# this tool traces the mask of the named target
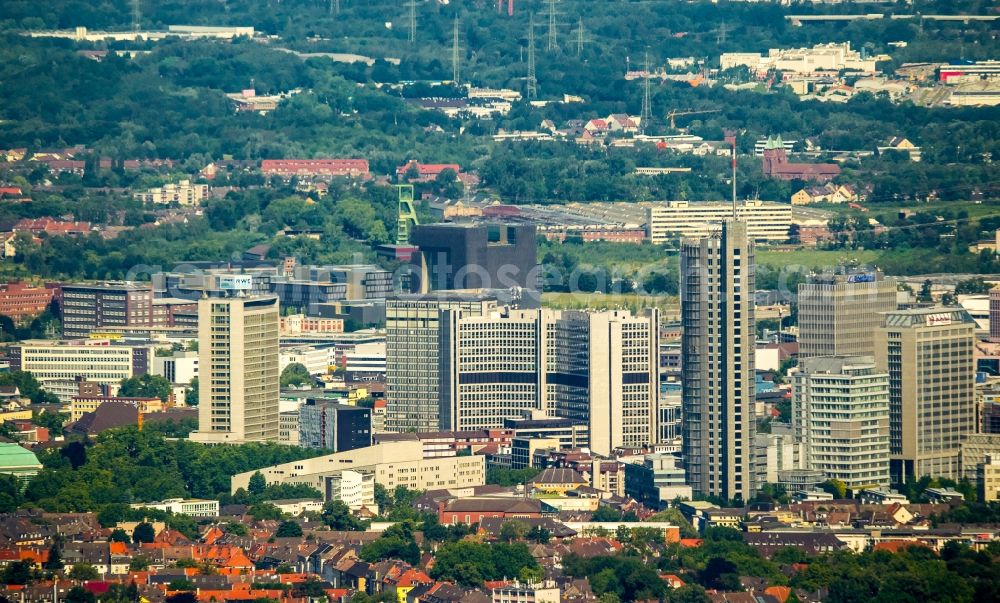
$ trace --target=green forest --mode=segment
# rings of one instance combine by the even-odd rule
[[[2,267],[5,277],[143,278],[146,271],[187,261],[227,259],[258,243],[270,243],[272,257],[295,255],[307,262],[371,261],[371,246],[395,236],[395,190],[385,186],[335,183],[326,197],[305,196],[291,183],[266,182],[258,173],[225,170],[214,185],[236,187],[184,223],[157,225],[158,215],[132,198],[129,191],[191,176],[211,161],[314,157],[365,157],[376,175],[390,174],[405,161],[454,162],[479,174],[483,193],[507,203],[560,203],[571,201],[716,200],[730,195],[729,159],[657,152],[652,146],[631,148],[582,147],[571,142],[495,143],[490,135],[500,130],[536,129],[545,118],[556,124],[642,110],[643,85],[622,79],[647,53],[655,66],[672,57],[691,57],[713,69],[720,53],[846,41],[870,54],[889,53],[888,71],[907,61],[946,61],[997,56],[997,24],[892,19],[794,26],[785,18],[790,12],[852,12],[853,5],[784,7],[771,4],[572,0],[559,1],[552,38],[542,0],[519,2],[516,16],[497,15],[493,2],[416,3],[416,40],[409,41],[408,13],[401,4],[381,0],[328,0],[140,1],[140,28],[161,30],[172,24],[251,25],[267,37],[188,41],[85,43],[22,36],[25,31],[53,28],[131,29],[133,4],[127,0],[0,1],[0,6],[0,140],[0,147],[34,151],[84,145],[89,151],[84,176],[0,168],[0,179],[32,190],[30,203],[0,204],[0,224],[26,217],[64,216],[105,226],[135,227],[113,238],[98,236],[17,241],[19,256]],[[806,182],[766,179],[750,150],[756,139],[775,134],[801,141],[808,138],[828,149],[869,152],[892,136],[904,136],[923,148],[921,163],[887,155],[846,160],[839,180],[867,191],[871,214],[892,229],[879,233],[858,212],[836,222],[835,250],[878,252],[881,263],[898,275],[925,272],[932,266],[975,272],[997,271],[995,259],[969,253],[967,247],[996,227],[996,212],[975,212],[970,218],[947,204],[978,199],[988,205],[997,198],[1000,108],[920,108],[861,93],[845,104],[802,101],[785,89],[739,91],[668,81],[652,86],[650,133],[670,133],[667,113],[673,109],[714,111],[680,120],[679,126],[712,141],[737,130],[740,150],[737,195],[784,202]],[[515,104],[508,115],[492,120],[457,119],[415,106],[413,96],[454,94],[455,85],[435,85],[452,77],[453,26],[458,18],[460,82],[526,91],[526,34],[533,13],[539,100],[560,100],[565,93],[583,97],[584,103]],[[608,281],[608,288],[672,294],[671,261],[641,275],[634,263],[664,258],[656,248],[628,246],[588,254],[582,245],[568,244],[555,249],[543,244],[539,258],[564,266],[631,267]],[[264,94],[300,90],[266,115],[235,112],[225,94],[250,87]],[[991,3],[971,1],[878,5],[892,14],[988,12]],[[631,174],[637,165],[690,167],[691,173],[638,178]],[[172,168],[126,171],[119,166],[124,159],[170,159]],[[279,236],[281,228],[307,226],[323,230],[319,241]],[[341,63],[315,53],[353,52],[372,57],[374,63]],[[142,51],[132,59],[110,53],[97,62],[78,50]],[[455,183],[437,183],[420,191],[455,194]],[[118,168],[97,169],[97,156],[110,157]],[[914,206],[918,216],[897,217],[900,206]],[[933,210],[916,204],[936,198]]]

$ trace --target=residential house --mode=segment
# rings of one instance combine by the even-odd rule
[[[802,189],[792,195],[791,200],[792,205],[803,205],[820,202],[835,203],[846,203],[858,201],[859,196],[853,187],[846,185],[836,185],[832,183],[827,183],[822,186],[813,186]]]
[[[877,147],[879,155],[889,152],[898,152],[907,154],[911,161],[918,162],[921,160],[921,147],[915,145],[905,137],[895,136],[887,140],[884,145]]]
[[[396,173],[397,181],[401,182],[422,183],[435,181],[441,173],[447,170],[452,170],[457,177],[461,174],[461,167],[457,164],[425,164],[421,163],[416,160],[411,160],[406,163],[396,168]]]

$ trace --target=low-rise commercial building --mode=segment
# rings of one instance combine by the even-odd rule
[[[174,499],[168,499],[160,502],[144,503],[138,503],[130,505],[134,509],[150,508],[173,513],[198,517],[219,517],[219,501],[215,500],[193,499],[184,499],[176,498]]]
[[[371,412],[368,408],[335,403],[328,401],[309,399],[298,408],[299,446],[324,449],[340,452],[371,446],[372,441]]]
[[[327,477],[334,477],[346,470],[373,473],[375,482],[391,490],[400,485],[415,490],[443,489],[485,484],[485,458],[480,455],[425,458],[422,445],[418,440],[381,443],[368,447],[267,467],[259,470],[268,484],[281,483],[305,483],[325,492]],[[254,471],[233,475],[231,482],[231,490],[234,494],[239,488],[247,488]]]
[[[721,202],[701,202],[673,201],[660,204],[650,204],[647,209],[647,230],[650,242],[654,244],[664,244],[671,239],[683,237],[700,238],[706,237],[725,220],[732,218],[733,208],[731,203]],[[790,205],[762,201],[745,201],[737,206],[737,214],[747,225],[748,238],[758,241],[783,242],[787,240],[792,221],[792,213]]]
[[[26,484],[42,469],[42,465],[38,460],[34,453],[16,444],[0,442],[0,474],[10,475],[17,479],[20,484]]]
[[[97,339],[61,341],[47,340],[26,340],[11,348],[11,370],[29,371],[43,384],[54,381],[74,381],[81,377],[89,381],[107,385],[118,384],[124,379],[148,373],[154,352],[151,345],[125,345]]]

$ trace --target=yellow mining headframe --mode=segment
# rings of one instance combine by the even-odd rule
[[[397,185],[399,198],[398,203],[398,211],[397,234],[396,244],[402,246],[406,246],[410,245],[410,237],[411,227],[419,224],[414,204],[414,187],[410,184]]]

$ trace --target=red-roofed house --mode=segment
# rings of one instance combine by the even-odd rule
[[[90,222],[61,221],[48,217],[36,219],[23,219],[17,222],[13,229],[16,232],[30,232],[33,234],[45,233],[51,236],[64,235],[77,235],[90,233],[93,229]]]
[[[450,169],[457,175],[461,174],[461,167],[457,164],[423,164],[415,160],[410,160],[409,162],[396,168],[396,175],[398,181],[418,182],[416,183],[433,181],[444,171]],[[412,170],[416,170],[416,177],[410,174]]]
[[[584,124],[584,130],[592,134],[605,133],[609,131],[610,127],[606,120],[602,119],[593,119]]]
[[[59,283],[46,284],[42,286],[33,286],[23,282],[11,282],[0,285],[0,314],[7,316],[16,321],[39,315],[46,310],[53,298],[59,294],[60,288]]]
[[[293,177],[318,179],[340,177],[357,178],[366,180],[370,178],[369,163],[364,159],[297,159],[293,160],[263,160],[261,166],[262,173],[266,176],[275,176],[285,179],[289,179]]]
[[[417,586],[433,584],[434,580],[421,570],[411,568],[402,573],[395,581],[393,587],[398,603],[406,603],[406,595]]]
[[[791,588],[786,586],[771,586],[764,589],[764,594],[769,595],[777,599],[781,603],[785,603],[790,596],[791,592]]]
[[[932,548],[924,542],[915,540],[896,540],[876,543],[873,548],[873,551],[886,551],[892,553],[900,553],[911,547]]]

